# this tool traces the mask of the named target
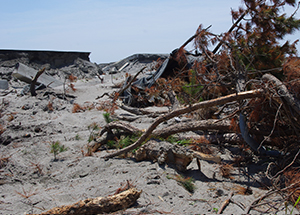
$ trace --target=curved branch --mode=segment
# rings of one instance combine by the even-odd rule
[[[194,104],[187,107],[178,109],[166,114],[159,117],[155,120],[141,137],[133,144],[127,147],[115,152],[105,156],[102,158],[111,158],[128,152],[140,146],[151,134],[156,127],[161,123],[182,114],[189,113],[202,108],[205,108],[213,106],[225,104],[229,102],[247,99],[258,97],[262,96],[262,90],[250,90],[252,91],[247,91],[239,93],[227,95],[227,96],[222,97]]]
[[[190,131],[205,130],[221,130],[222,132],[226,132],[231,131],[230,126],[230,121],[222,121],[216,122],[219,120],[209,120],[193,121],[189,122],[179,123],[157,131],[153,131],[153,135],[165,138],[177,133]]]
[[[300,101],[293,96],[288,90],[286,86],[278,79],[274,76],[270,74],[266,74],[262,76],[262,79],[270,82],[274,84],[278,90],[278,94],[285,99],[285,100],[288,104],[288,105],[292,107],[294,111],[298,114],[299,117],[300,113]]]

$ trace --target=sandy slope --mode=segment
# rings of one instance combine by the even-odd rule
[[[68,91],[77,98],[65,101],[53,95],[45,95],[45,92],[52,92],[61,93],[63,89],[48,89],[38,92],[38,97],[24,96],[18,96],[21,89],[14,90],[7,95],[1,96],[2,124],[6,130],[1,136],[6,145],[0,145],[1,160],[0,179],[0,214],[9,214],[39,213],[57,206],[73,203],[91,197],[105,196],[114,194],[118,188],[128,180],[139,189],[144,191],[135,206],[119,214],[159,214],[163,213],[178,214],[189,214],[214,213],[233,190],[239,186],[245,187],[249,186],[254,193],[250,195],[235,194],[232,199],[236,203],[230,203],[223,213],[231,213],[240,214],[244,212],[243,207],[247,207],[255,199],[262,195],[267,191],[259,189],[259,185],[236,168],[233,172],[232,179],[223,178],[220,174],[218,164],[202,161],[202,173],[199,172],[195,160],[190,165],[184,175],[191,176],[195,179],[196,190],[193,194],[189,193],[173,179],[168,179],[168,175],[177,174],[176,170],[166,165],[161,166],[150,161],[136,162],[132,159],[123,159],[117,158],[106,161],[100,158],[108,152],[99,152],[90,157],[82,156],[82,150],[86,145],[90,133],[88,126],[94,122],[102,126],[106,125],[101,111],[93,110],[77,113],[72,113],[73,103],[94,102],[96,97],[112,90],[111,76],[107,75],[103,83],[97,80],[80,80],[75,83],[76,92]],[[58,161],[53,161],[53,156],[50,152],[49,144],[54,141],[59,141],[69,149],[58,155]],[[224,161],[232,160],[233,152],[239,152],[236,147],[226,148],[222,145],[215,148]],[[250,165],[245,169],[251,176],[261,180],[260,168],[265,168],[267,164],[261,163]],[[155,119],[141,117],[131,123],[140,128],[147,128]],[[52,101],[54,110],[50,112],[47,108],[48,102]],[[116,115],[125,114],[125,111],[117,110]],[[120,75],[113,78],[123,79]],[[165,126],[175,121],[170,120]]]

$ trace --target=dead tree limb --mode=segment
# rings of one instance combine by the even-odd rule
[[[136,73],[134,77],[130,80],[128,84],[117,92],[113,92],[113,93],[109,95],[108,93],[105,93],[100,96],[98,96],[97,95],[96,100],[101,98],[105,96],[107,96],[112,99],[113,99],[113,102],[115,102],[119,96],[123,94],[125,90],[129,88],[130,87],[132,83],[142,71],[146,68],[148,67],[144,66],[140,71]],[[116,96],[113,95],[115,94]]]
[[[263,80],[268,81],[275,85],[275,86],[278,90],[278,95],[284,98],[284,99],[288,104],[288,105],[292,107],[294,111],[298,114],[299,117],[300,113],[300,101],[293,96],[288,90],[286,86],[278,79],[274,76],[270,74],[266,74],[262,76],[262,78]]]
[[[135,82],[135,80],[140,73],[147,67],[145,65],[139,72],[135,74],[135,76],[131,79],[127,85],[120,90],[119,89],[118,96],[119,96],[123,94],[125,90],[129,88],[133,82],[134,80]],[[115,99],[116,101],[117,96]]]
[[[297,181],[287,187],[280,189],[275,190],[271,190],[264,194],[263,196],[259,197],[252,202],[245,210],[245,214],[249,214],[250,210],[257,206],[258,204],[258,202],[260,202],[264,199],[270,196],[279,192],[284,192],[296,187],[299,187],[300,181],[300,180]]]
[[[126,132],[133,134],[137,134],[143,131],[141,131],[141,130],[127,123],[126,123],[119,121],[115,121],[111,122],[105,125],[103,129],[101,130],[100,135],[101,136],[106,132],[111,131],[113,129],[120,129]]]
[[[155,120],[141,137],[133,144],[127,147],[115,152],[105,156],[102,158],[111,158],[128,152],[138,147],[151,135],[153,131],[159,124],[182,114],[189,113],[202,108],[213,107],[211,106],[221,105],[225,104],[229,102],[236,101],[253,98],[262,96],[263,90],[250,90],[252,91],[247,91],[239,93],[233,94],[218,98],[200,102],[201,103],[196,103],[186,107],[175,110],[167,114],[163,115],[159,117]]]
[[[242,21],[245,16],[248,12],[248,10],[246,10],[239,18],[231,27],[228,31],[228,33],[231,33],[234,29],[240,22],[241,21]],[[219,49],[223,43],[223,41],[220,41],[217,46],[216,46],[212,52],[214,54],[216,54]]]
[[[179,140],[192,139],[196,139],[194,140],[200,139],[204,141],[208,141],[210,143],[214,144],[223,143],[227,143],[236,144],[244,142],[243,137],[242,138],[241,134],[231,133],[218,134],[220,133],[216,134],[212,134],[196,135],[182,135],[178,137]]]
[[[168,112],[166,111],[158,111],[152,112],[154,111],[149,111],[143,108],[135,108],[123,105],[119,105],[121,106],[117,106],[124,110],[137,115],[149,115],[147,116],[155,118],[163,114],[165,114]]]
[[[217,120],[203,120],[199,121],[185,122],[180,123],[167,127],[163,129],[154,130],[152,134],[155,137],[159,137],[166,138],[173,134],[176,134],[181,132],[203,130],[203,131],[214,130],[224,132],[229,132],[224,134],[216,134],[198,135],[183,137],[180,139],[198,139],[205,140],[211,143],[228,142],[233,143],[241,143],[243,140],[242,136],[234,133],[228,133],[232,132],[230,128],[230,121],[223,121],[217,122]],[[114,121],[104,126],[99,135],[102,136],[106,132],[110,133],[112,129],[118,129],[123,131],[132,135],[139,135],[143,133],[143,131],[127,123],[120,121]],[[91,146],[93,152],[97,151],[99,147],[105,144],[108,139],[106,138],[102,138],[93,143]]]
[[[32,80],[30,87],[31,96],[36,96],[37,94],[35,90],[35,86],[39,77],[42,75],[46,68],[44,66],[44,68],[38,71],[36,75]]]
[[[135,188],[131,188],[123,192],[112,196],[105,197],[89,198],[85,200],[78,201],[78,202],[72,205],[57,207],[40,214],[76,214],[78,215],[111,213],[120,210],[125,209],[133,205],[139,197],[142,191],[139,191]]]
[[[214,120],[210,119],[208,120],[194,121],[178,123],[168,127],[153,132],[153,135],[161,137],[166,138],[174,134],[184,132],[190,131],[205,130],[205,131],[210,130],[219,130],[223,132],[226,132],[231,131],[230,126],[230,121],[223,121],[217,122],[217,120]]]
[[[223,210],[227,207],[227,204],[228,206],[234,193],[232,191],[229,195],[229,196],[222,204],[220,208],[221,209],[219,209],[217,214],[222,214]]]

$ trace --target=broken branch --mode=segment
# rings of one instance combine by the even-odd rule
[[[234,193],[232,192],[231,192],[228,198],[224,201],[219,210],[217,214],[222,214],[223,211],[228,204],[229,204]]]
[[[39,70],[34,78],[34,80],[33,78],[30,86],[30,91],[32,96],[36,96],[37,95],[35,90],[35,86],[38,79],[43,73],[44,72],[46,68],[44,67],[43,69]]]
[[[199,109],[219,105],[225,104],[229,102],[240,100],[248,99],[262,96],[262,90],[250,90],[252,91],[247,91],[239,93],[227,95],[227,96],[222,97],[210,100],[200,102],[200,103],[193,104],[187,107],[178,109],[173,111],[168,114],[163,115],[159,117],[155,120],[141,137],[133,144],[127,147],[115,152],[105,156],[102,158],[111,158],[128,152],[140,146],[151,134],[154,129],[161,123],[179,115],[192,112]]]

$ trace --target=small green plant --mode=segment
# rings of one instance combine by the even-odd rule
[[[191,144],[192,142],[190,141],[192,140],[185,139],[177,141],[177,145],[178,144],[182,146],[185,146]]]
[[[113,140],[108,140],[106,144],[109,148],[115,148],[115,146],[116,142]]]
[[[106,144],[108,147],[109,148],[114,148],[121,149],[126,147],[134,143],[139,137],[140,136],[132,135],[130,136],[121,136],[121,138],[119,139],[116,138],[115,140],[108,140]]]
[[[167,179],[173,179],[177,181],[179,185],[183,186],[188,192],[193,193],[195,190],[194,179],[191,177],[185,177],[181,175],[176,175],[174,176],[170,175],[166,175]]]
[[[76,133],[75,140],[80,140],[81,139],[78,133],[77,135]]]
[[[54,157],[54,161],[58,160],[57,159],[57,154],[62,152],[67,151],[68,148],[63,145],[58,141],[54,142],[53,142],[50,144],[51,150],[50,152],[53,153]]]
[[[103,114],[104,119],[107,124],[113,121],[111,118],[110,113],[106,112],[104,113]]]
[[[195,70],[190,70],[189,73],[189,83],[183,86],[182,87],[183,91],[190,96],[190,100],[191,98],[192,100],[198,97],[199,97],[199,95],[203,89],[203,86],[200,85],[198,80],[197,79],[197,74]],[[200,96],[199,101],[203,100]]]
[[[217,214],[218,212],[218,208],[213,208],[213,209]]]
[[[292,209],[290,214],[293,214],[293,211],[294,209],[298,204],[300,200],[300,196],[299,196],[293,207],[293,209]]]
[[[88,140],[89,143],[94,140],[97,136],[97,133],[96,132],[100,130],[100,128],[95,122],[93,123],[92,124],[88,126],[88,128],[90,132],[90,134]]]
[[[127,136],[123,138],[120,139],[118,143],[118,148],[124,148],[132,144],[137,141],[138,137],[138,136],[133,135],[131,136]]]

